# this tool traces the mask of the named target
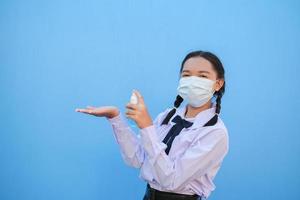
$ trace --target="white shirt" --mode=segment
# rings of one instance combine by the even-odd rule
[[[117,116],[108,120],[112,125],[115,138],[120,147],[122,157],[127,165],[140,169],[140,173],[139,177],[149,183],[151,187],[161,191],[173,192],[184,194],[196,194],[208,198],[211,192],[216,188],[213,182],[214,177],[218,171],[225,156],[228,152],[229,145],[228,132],[219,115],[216,125],[204,127],[202,126],[215,115],[215,102],[211,108],[202,111],[193,118],[184,118],[186,107],[178,108],[176,112],[167,125],[160,125],[171,109],[170,107],[156,117],[151,126],[139,130],[138,136],[134,133],[121,113]],[[174,140],[168,156],[165,152],[167,145],[162,142],[168,132],[174,124],[172,120],[176,115],[180,115],[184,119],[194,122],[192,126],[188,128],[184,128]]]

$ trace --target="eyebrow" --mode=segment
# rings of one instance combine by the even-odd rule
[[[207,71],[200,71],[202,70],[198,71],[198,73],[204,73],[211,74]],[[182,73],[186,72],[190,72],[190,70],[183,70]]]

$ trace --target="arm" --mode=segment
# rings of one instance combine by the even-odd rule
[[[144,151],[140,143],[140,139],[128,125],[121,113],[118,113],[120,114],[112,118],[107,118],[107,119],[111,124],[113,129],[114,135],[115,138],[120,147],[121,153],[121,155],[126,164],[133,167],[138,168],[140,168],[144,160]]]
[[[118,115],[112,118],[107,118],[107,119],[111,124],[114,132],[114,136],[121,149],[121,153],[122,157],[127,165],[137,168],[140,168],[144,160],[144,156],[145,152],[141,144],[141,142],[140,135],[136,135],[133,130],[129,127],[126,121],[121,113],[118,114]],[[166,115],[170,110],[169,108],[159,114],[156,118],[155,121],[162,121]]]
[[[106,106],[98,107],[88,106],[84,109],[76,109],[77,112],[79,112],[100,117],[105,117],[112,125],[114,132],[114,136],[116,140],[120,146],[121,150],[121,154],[126,164],[130,166],[138,168],[141,166],[144,159],[144,152],[140,144],[140,140],[134,133],[123,118],[117,107],[111,106]]]
[[[227,139],[225,131],[221,129],[217,129],[213,130],[208,134],[202,138],[196,141],[181,157],[171,160],[165,152],[167,145],[162,142],[160,142],[157,136],[156,127],[160,125],[160,120],[155,120],[153,125],[140,130],[141,134],[141,143],[143,147],[149,158],[151,165],[153,173],[155,173],[156,181],[163,187],[170,190],[175,190],[177,189],[186,182],[192,179],[194,175],[203,175],[212,167],[223,159],[228,150],[228,146]]]

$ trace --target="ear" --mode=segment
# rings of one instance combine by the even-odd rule
[[[218,79],[217,81],[216,79],[215,88],[214,86],[215,91],[218,91],[223,87],[224,83],[224,79]]]

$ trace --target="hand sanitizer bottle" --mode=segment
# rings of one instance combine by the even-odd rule
[[[130,98],[130,103],[133,104],[138,105],[138,97],[137,96],[133,91],[132,94]],[[136,128],[137,127],[135,122],[132,120],[130,120],[129,123],[132,128]]]
[[[138,98],[134,92],[133,91],[130,99],[130,103],[133,104],[138,104]]]

